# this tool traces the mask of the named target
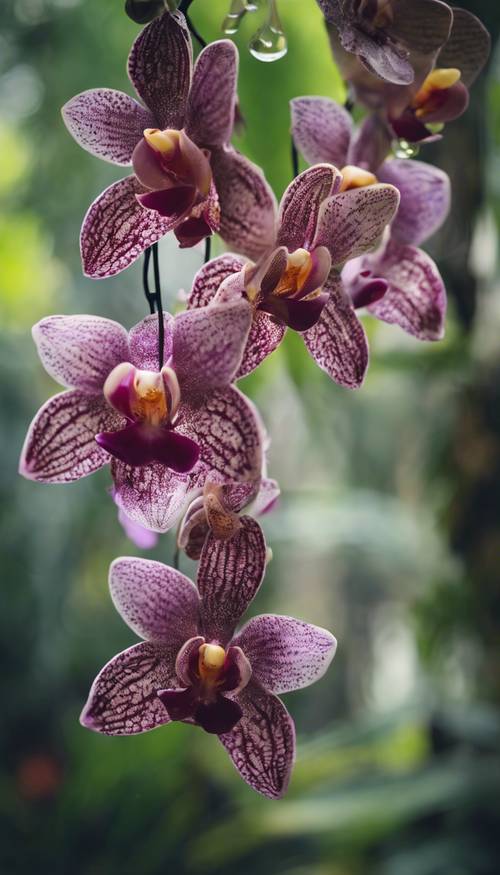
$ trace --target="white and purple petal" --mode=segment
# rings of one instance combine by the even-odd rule
[[[246,260],[238,255],[224,254],[206,262],[195,276],[188,302],[188,309],[204,307],[212,301],[221,285],[227,278],[240,273],[246,264]]]
[[[352,116],[341,106],[329,98],[323,97],[299,97],[290,100],[291,113],[292,135],[297,148],[309,164],[329,163],[341,169],[347,162],[347,156],[353,131],[353,125]]]
[[[144,129],[156,126],[156,121],[151,112],[125,93],[111,89],[103,88],[88,90],[77,95],[65,104],[61,111],[66,127],[80,146],[97,157],[119,165],[131,165],[134,148],[143,136]]]
[[[220,235],[229,248],[255,261],[274,244],[276,229],[276,200],[273,192],[259,167],[231,147],[216,147],[211,154],[211,165],[221,208]]]
[[[266,545],[262,531],[258,523],[250,517],[244,516],[240,520],[241,526],[231,539],[224,541],[217,539],[212,532],[208,533],[201,555],[198,570],[197,583],[201,598],[202,626],[201,630],[207,639],[214,638],[223,645],[228,643],[238,622],[257,593],[264,575],[266,560]]]
[[[399,190],[401,198],[398,210],[391,224],[391,236],[401,242],[418,245],[431,236],[440,228],[449,213],[451,193],[450,179],[446,173],[438,168],[420,161],[396,159],[385,162],[379,169],[378,176],[380,182],[392,184]]]
[[[329,290],[330,296],[317,324],[303,334],[305,344],[317,364],[338,384],[351,389],[358,388],[362,385],[368,364],[368,344],[362,324],[357,317],[351,301],[345,291],[340,277],[332,273],[325,290]]]
[[[334,656],[337,642],[331,633],[324,629],[287,616],[269,615],[260,615],[250,620],[235,637],[232,643],[241,648],[252,666],[253,678],[261,684],[268,692],[279,694],[303,688],[319,680],[326,672]]]
[[[222,146],[228,143],[231,137],[234,121],[236,98],[236,87],[238,67],[238,53],[234,43],[228,40],[221,40],[212,43],[205,47],[198,57],[195,65],[192,84],[189,95],[185,126],[187,134],[195,143],[207,146]]]
[[[86,728],[108,735],[132,735],[148,731],[169,722],[169,717],[157,694],[158,690],[177,683],[174,664],[158,645],[147,642],[142,642],[124,651],[113,658],[101,671],[93,683],[88,700],[81,714],[80,721]]]
[[[154,115],[160,128],[171,128],[179,130],[183,127],[192,72],[192,46],[188,28],[184,16],[180,13],[165,12],[143,29],[133,44],[128,61],[128,71],[130,79],[138,94]]]
[[[129,354],[128,338],[126,330],[117,322],[96,316],[86,315],[56,315],[43,319],[34,326],[32,332],[39,356],[44,367],[48,374],[65,387],[73,387],[89,392],[97,392],[102,388],[107,377],[117,364],[128,360]]]
[[[155,371],[159,371],[159,353],[158,318],[157,314],[148,316],[132,328],[129,333],[130,361],[136,368]],[[164,335],[163,361],[167,362],[172,354],[174,318],[168,313],[163,311]]]
[[[304,171],[292,181],[285,191],[279,207],[277,244],[287,247],[290,253],[299,248],[312,248],[322,204],[335,190],[341,182],[340,172],[334,167],[328,164],[318,164]]]
[[[97,471],[109,461],[109,455],[96,444],[95,435],[105,428],[118,428],[124,420],[110,408],[101,395],[94,395],[75,389],[55,395],[45,403],[35,416],[29,428],[21,455],[19,470],[22,475],[29,479],[49,483],[59,483],[75,481]]]
[[[199,594],[193,583],[182,573],[157,561],[132,557],[122,557],[114,560],[110,568],[109,583],[112,600],[118,612],[130,628],[141,638],[162,643],[173,655],[174,661],[183,643],[197,634],[199,615]]]
[[[295,730],[293,721],[284,705],[277,697],[266,692],[252,679],[238,697],[238,701],[243,711],[243,717],[230,732],[220,735],[220,739],[244,781],[255,790],[268,798],[275,799],[282,797],[287,790],[295,757]]]
[[[115,490],[115,503],[133,520],[151,530],[160,533],[168,531],[178,520],[186,499],[186,494],[189,487],[189,475],[175,473],[163,465],[155,463],[135,468],[113,458],[111,468]]]
[[[181,216],[175,216],[165,219],[156,212],[143,208],[135,196],[145,191],[134,175],[113,184],[100,194],[90,207],[83,221],[80,240],[82,262],[85,275],[94,278],[103,278],[114,275],[124,270],[131,264],[150,246],[175,227]]]
[[[237,376],[238,380],[253,371],[281,344],[286,332],[286,326],[275,321],[265,312],[256,309],[245,348],[242,361]]]

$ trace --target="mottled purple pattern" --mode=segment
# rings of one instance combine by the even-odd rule
[[[202,394],[225,387],[233,380],[240,364],[252,319],[252,309],[246,300],[242,299],[236,303],[224,306],[211,305],[200,309],[186,311],[176,316],[174,328],[172,365],[178,379],[182,394],[186,391]]]
[[[279,346],[286,332],[286,326],[275,322],[267,313],[257,310],[255,313],[240,367],[237,375],[238,379],[252,372]]]
[[[80,146],[95,156],[119,165],[130,165],[134,148],[141,139],[145,128],[156,127],[156,121],[152,113],[127,94],[111,89],[91,89],[80,93],[65,104],[62,109],[63,119],[70,133]]]
[[[196,63],[188,103],[185,127],[187,133],[195,142],[209,146],[223,145],[229,142],[233,128],[236,97],[236,87],[238,67],[238,53],[233,43],[228,40],[221,40],[210,44],[200,53]]]
[[[255,260],[273,244],[275,233],[276,209],[276,199],[261,170],[246,158],[231,147],[220,147],[213,150],[211,156],[211,165],[220,202],[221,214],[220,235],[228,246],[245,256]]]
[[[392,219],[399,204],[399,192],[391,185],[378,184],[348,191],[329,197],[322,205],[318,223],[318,230],[315,241],[315,246],[324,245],[329,249],[333,265],[337,266],[373,248],[380,238],[386,226]]]
[[[315,682],[325,674],[335,654],[336,640],[329,632],[321,628],[290,617],[274,615],[261,615],[250,620],[236,636],[233,640],[234,644],[242,648],[252,666],[253,678],[271,693],[280,694],[305,687]]]
[[[174,661],[179,650],[186,640],[196,635],[198,630],[199,610],[199,595],[191,580],[180,572],[159,562],[140,558],[122,557],[114,561],[110,567],[109,584],[114,605],[125,622],[142,639],[161,642],[172,651]]]
[[[282,702],[276,697],[263,690],[257,683],[251,681],[237,699],[243,710],[243,717],[231,732],[220,736],[221,741],[243,779],[256,791],[270,798],[281,798],[287,789],[295,757],[295,733],[293,721]]]
[[[397,324],[411,335],[421,340],[437,341],[443,338],[446,309],[446,293],[443,281],[437,267],[433,261],[423,250],[391,240],[381,255],[377,254],[364,260],[368,269],[387,280],[389,284],[388,290],[381,300],[371,306],[368,310],[376,317],[391,324]]]
[[[102,395],[92,395],[75,389],[54,396],[38,411],[29,428],[21,455],[19,470],[21,474],[29,479],[50,483],[61,483],[77,480],[96,471],[109,461],[109,456],[95,443],[95,434],[105,429],[118,428],[124,420],[106,404]]]
[[[113,459],[111,463],[111,471],[115,487],[115,501],[132,520],[156,532],[166,532],[175,524],[182,510],[189,485],[189,475],[175,474],[163,465],[156,463],[139,468],[130,466]],[[106,453],[106,462],[111,458]]]
[[[118,520],[127,538],[137,547],[144,550],[149,550],[153,548],[157,545],[159,538],[158,533],[152,531],[129,518],[122,508],[118,508]]]
[[[192,73],[192,50],[190,36],[184,16],[179,13],[165,13],[143,29],[133,44],[128,61],[128,70],[131,81],[140,97],[154,114],[158,122],[158,127],[180,129],[183,125]]]
[[[158,356],[158,316],[154,314],[142,320],[129,331],[130,362],[140,369],[156,371],[159,365]],[[163,315],[164,327],[164,339],[163,360],[167,363],[172,354],[174,318],[165,311]]]
[[[283,196],[280,203],[278,220],[279,228],[277,241],[278,245],[284,245],[291,252],[300,247],[307,247],[312,244],[322,203],[328,198],[341,178],[339,173],[332,165],[322,164],[305,170],[290,183]]]
[[[428,238],[442,225],[450,209],[450,180],[447,174],[441,170],[428,164],[413,160],[393,159],[384,163],[378,173],[379,181],[394,185],[399,191],[401,198],[399,207],[391,226],[391,236],[401,242],[418,245]]]
[[[247,260],[237,255],[229,254],[224,254],[213,259],[204,264],[195,276],[188,302],[188,309],[204,307],[212,301],[223,281],[242,270]]]
[[[340,385],[353,389],[361,386],[368,366],[368,345],[364,330],[343,287],[342,280],[332,272],[327,286],[330,297],[317,324],[303,334],[305,344],[318,365],[336,382]]]
[[[352,116],[342,107],[327,97],[300,97],[293,99],[290,103],[291,111],[292,133],[295,144],[305,159],[310,164],[320,164],[324,162],[330,163],[340,169],[347,163],[347,157],[353,130]]]
[[[175,226],[178,217],[163,218],[153,211],[144,209],[136,199],[136,194],[144,193],[144,188],[139,184],[135,176],[130,176],[113,184],[100,194],[90,207],[83,221],[80,240],[82,261],[85,275],[94,278],[103,278],[119,273],[135,261],[147,247],[156,242]]]
[[[32,332],[39,356],[46,372],[62,385],[78,388],[88,392],[98,392],[102,387],[108,375],[116,365],[128,359],[129,352],[127,332],[120,324],[111,320],[95,316],[81,315],[66,316],[56,315],[41,320],[33,327]]]
[[[228,541],[220,541],[210,532],[205,541],[199,564],[197,582],[202,602],[202,627],[207,638],[214,638],[225,644],[229,641],[237,623],[250,604],[259,588],[264,574],[266,557],[266,547],[262,530],[256,521],[249,517],[242,516],[240,530]]]
[[[276,480],[265,477],[262,478],[260,485],[259,490],[249,509],[253,516],[259,516],[267,513],[273,509],[280,495],[280,489]]]
[[[173,662],[169,662],[163,651],[158,645],[145,642],[136,645],[115,656],[102,670],[94,681],[86,704],[79,720],[86,728],[110,735],[131,735],[148,731],[169,722],[168,714],[157,696],[157,690],[163,687],[171,686],[177,682]]]
[[[478,18],[467,10],[461,8],[453,7],[453,23],[449,39],[439,54],[436,65],[442,68],[458,67],[461,72],[461,79],[468,88],[480,73],[486,62],[490,53],[491,39],[487,30]]]

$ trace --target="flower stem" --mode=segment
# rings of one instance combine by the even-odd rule
[[[294,142],[292,137],[291,142],[291,158],[293,177],[294,179],[299,173],[299,167],[298,154],[297,149]]]
[[[152,245],[155,288],[155,294],[158,317],[158,343],[159,371],[163,367],[164,361],[164,324],[160,277],[158,250],[158,244],[157,242]]]
[[[150,313],[154,315],[155,309],[155,305],[156,295],[150,291],[148,275],[149,273],[149,266],[151,254],[151,247],[148,247],[144,253],[143,271],[142,276],[144,293],[150,309]]]
[[[205,238],[205,252],[204,261],[205,265],[210,259],[211,255],[211,236],[209,236]]]
[[[184,14],[189,30],[192,35],[198,42],[202,49],[207,46],[207,43],[199,33],[193,24],[190,17],[188,13],[189,6],[191,5],[192,0],[183,0],[179,5],[178,9]]]

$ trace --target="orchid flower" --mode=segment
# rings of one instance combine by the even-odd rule
[[[259,478],[262,466],[262,428],[252,404],[230,384],[238,369],[251,321],[251,310],[244,300],[232,306],[213,306],[202,313],[184,312],[174,318],[164,313],[163,367],[158,366],[158,318],[148,317],[128,332],[115,321],[91,316],[52,316],[35,325],[33,333],[42,363],[50,375],[69,389],[51,398],[37,413],[29,429],[21,456],[20,471],[26,478],[49,483],[70,482],[90,474],[111,462],[115,502],[132,520],[157,532],[167,531],[177,519],[191,490],[202,486],[208,473],[215,471],[223,480],[248,482]]]
[[[256,368],[282,342],[287,326],[302,333],[307,349],[321,368],[340,385],[352,388],[361,386],[368,363],[368,349],[365,333],[342,283],[339,271],[347,261],[374,248],[397,210],[400,195],[392,185],[378,184],[359,189],[350,187],[351,181],[345,180],[336,168],[328,164],[319,164],[305,171],[292,181],[283,195],[267,249],[256,264],[233,255],[224,255],[207,263],[196,275],[188,305],[192,308],[204,307],[212,300],[222,303],[243,297],[252,304],[254,316],[238,376],[243,376]]]
[[[83,148],[100,158],[124,166],[132,164],[134,173],[107,188],[92,204],[84,220],[81,235],[81,249],[84,273],[94,279],[111,276],[127,268],[148,247],[173,229],[182,247],[191,246],[217,230],[229,246],[252,258],[260,250],[269,232],[268,218],[274,206],[274,196],[259,169],[229,145],[235,114],[238,55],[234,44],[227,40],[212,43],[200,53],[192,74],[192,48],[190,35],[182,14],[166,12],[146,26],[134,43],[128,61],[129,76],[145,106],[124,93],[108,89],[96,89],[80,93],[63,107],[63,117],[70,133]]]
[[[235,634],[236,625],[258,591],[265,568],[266,546],[260,529],[252,519],[243,516],[238,534],[226,543],[209,534],[201,553],[196,586],[179,571],[152,560],[123,557],[114,561],[110,570],[110,588],[115,607],[134,632],[145,640],[117,655],[105,666],[95,680],[80,719],[84,727],[109,735],[131,735],[148,731],[175,720],[200,726],[209,733],[217,734],[243,779],[255,790],[270,798],[280,798],[287,789],[295,753],[294,723],[278,694],[306,687],[324,675],[334,655],[337,642],[327,630],[285,616],[263,615],[251,619]]]
[[[433,60],[448,38],[452,21],[451,8],[440,0],[316,0],[328,23],[334,26],[339,46],[343,52],[354,54],[353,64],[358,58],[365,70],[385,81],[399,85],[412,84],[422,68],[426,71],[432,67]]]
[[[351,114],[327,97],[302,97],[291,101],[292,134],[297,147],[309,163],[329,161],[343,168],[343,175],[356,179],[359,185],[370,185],[378,181],[395,185],[401,196],[398,210],[391,223],[390,238],[385,241],[380,250],[348,262],[341,275],[355,307],[367,307],[370,313],[383,321],[399,324],[405,331],[422,340],[437,340],[443,337],[446,308],[446,292],[439,270],[430,256],[418,247],[442,225],[450,209],[450,180],[446,173],[431,165],[418,161],[403,159],[386,159],[389,147],[384,125],[376,115],[368,116],[355,134]]]
[[[208,533],[211,532],[215,538],[226,541],[234,536],[239,530],[242,524],[239,514],[244,510],[250,517],[257,517],[266,514],[276,505],[280,492],[277,481],[263,477],[259,483],[219,483],[207,479],[199,495],[193,498],[180,523],[177,536],[177,544],[192,560],[198,560],[204,543]]]

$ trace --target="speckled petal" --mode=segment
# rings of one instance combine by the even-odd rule
[[[155,116],[159,127],[179,129],[183,128],[192,70],[192,49],[191,40],[184,16],[180,13],[173,14],[166,12],[144,28],[133,44],[128,61],[128,71],[131,81],[140,97]]]
[[[347,156],[353,130],[352,116],[341,106],[331,99],[324,97],[297,97],[290,102],[292,127],[292,135],[297,148],[309,164],[330,163],[341,169],[347,162]]]
[[[100,390],[109,374],[117,364],[128,360],[129,354],[127,331],[118,323],[108,319],[86,315],[74,315],[70,316],[56,315],[41,320],[33,327],[32,332],[39,356],[45,369],[56,381],[65,386],[78,388],[90,392],[95,392]]]
[[[286,332],[286,326],[276,322],[265,312],[257,310],[254,317],[237,377],[239,379],[255,370],[280,344]]]
[[[148,731],[169,722],[169,717],[156,693],[159,689],[176,684],[174,664],[157,645],[147,642],[143,642],[132,647],[115,656],[101,671],[93,683],[88,700],[81,714],[80,721],[86,728],[108,735],[132,735]]]
[[[422,250],[412,246],[406,246],[391,240],[382,255],[368,256],[365,260],[367,267],[389,282],[389,289],[382,298],[368,308],[370,313],[385,322],[398,325],[411,335],[421,340],[437,341],[443,338],[446,309],[446,289],[437,267],[431,258]]]
[[[249,508],[249,512],[254,516],[258,516],[263,515],[269,512],[275,507],[280,495],[280,488],[277,480],[264,477],[261,481],[257,495]]]
[[[103,88],[88,90],[74,97],[64,105],[61,111],[66,126],[73,137],[80,146],[95,156],[119,165],[131,165],[133,149],[143,136],[144,129],[156,126],[155,117],[135,100],[123,92]]]
[[[252,666],[253,678],[271,693],[280,694],[306,687],[318,680],[325,674],[334,656],[337,642],[331,633],[324,629],[290,617],[274,615],[261,615],[250,620],[231,642],[242,649]]]
[[[368,344],[362,324],[357,317],[351,302],[344,289],[340,277],[332,275],[329,280],[327,289],[330,293],[330,297],[317,324],[303,334],[306,346],[318,365],[338,384],[353,389],[361,386],[368,366]]]
[[[212,304],[208,307],[187,311],[176,316],[174,324],[172,366],[179,381],[182,396],[186,399],[187,393],[199,395],[228,386],[234,378],[239,367],[252,320],[252,309],[247,300],[242,298],[234,303],[223,305]]]
[[[145,191],[134,176],[130,176],[113,184],[100,194],[90,207],[83,221],[80,241],[82,262],[85,275],[97,279],[114,275],[124,270],[138,258],[146,249],[176,226],[179,217],[173,216],[168,219],[163,218],[153,211],[143,208],[137,200],[136,195]]]
[[[179,650],[186,640],[196,635],[198,631],[199,603],[199,595],[193,583],[182,573],[157,561],[132,557],[122,557],[114,560],[110,568],[109,583],[113,603],[123,619],[134,632],[143,639],[161,642],[172,652],[174,661]]]
[[[211,164],[221,209],[220,235],[229,248],[254,260],[273,245],[275,236],[276,210],[276,199],[260,168],[231,147],[218,147],[213,150],[211,156]]]
[[[115,487],[115,501],[131,519],[156,532],[166,532],[177,522],[184,504],[189,483],[189,475],[176,474],[162,464],[155,463],[141,467],[132,467],[114,459],[110,465]]]
[[[385,228],[395,214],[399,204],[399,192],[391,185],[377,184],[336,194],[323,202],[318,222],[318,231],[314,242],[315,246],[325,245],[332,256],[332,265],[337,266],[373,248],[378,243]]]
[[[255,790],[268,798],[275,799],[282,797],[287,789],[295,757],[295,732],[293,720],[280,699],[266,692],[252,679],[238,697],[238,701],[243,711],[243,717],[230,732],[219,736],[220,739],[244,781]]]
[[[340,183],[341,179],[339,171],[334,167],[328,164],[319,164],[304,171],[292,181],[286,190],[280,202],[278,223],[279,227],[277,243],[287,247],[290,252],[302,247],[311,248],[315,237],[318,219],[322,205]]]
[[[240,519],[241,527],[231,539],[224,541],[219,540],[209,531],[203,547],[198,570],[197,583],[202,601],[202,626],[201,630],[207,639],[214,638],[224,645],[230,640],[235,627],[258,591],[265,571],[266,547],[262,531],[258,523],[250,517],[244,516]]]
[[[418,245],[431,236],[443,223],[449,213],[451,193],[450,179],[446,173],[435,167],[420,161],[397,159],[384,162],[379,170],[378,177],[381,182],[393,184],[399,191],[401,198],[399,208],[391,224],[391,233],[393,237],[403,243]]]
[[[491,45],[491,37],[487,30],[479,19],[468,10],[452,6],[453,22],[450,37],[439,54],[436,65],[441,68],[457,67],[461,72],[461,81],[468,87],[472,84],[483,68],[489,56]]]
[[[109,461],[109,456],[96,444],[95,435],[103,429],[118,428],[124,420],[108,406],[101,395],[93,395],[77,390],[70,390],[54,396],[38,411],[29,428],[21,455],[19,471],[26,478],[42,482],[59,483],[75,481],[98,470]]]
[[[155,313],[145,318],[131,329],[129,335],[130,357],[129,361],[137,368],[155,371],[159,370],[158,318]],[[163,361],[167,362],[172,354],[174,318],[164,310],[163,316],[164,326],[164,338]]]
[[[213,259],[206,263],[202,267],[197,273],[194,279],[192,288],[188,302],[188,309],[203,307],[210,303],[215,296],[222,282],[231,276],[240,272],[243,268],[246,262],[244,258],[231,254],[224,254]]]
[[[210,44],[199,54],[195,67],[192,84],[189,96],[186,123],[185,127],[188,135],[194,142],[207,146],[223,145],[229,142],[233,128],[236,98],[236,87],[238,67],[238,53],[234,43],[228,40],[221,40]]]

